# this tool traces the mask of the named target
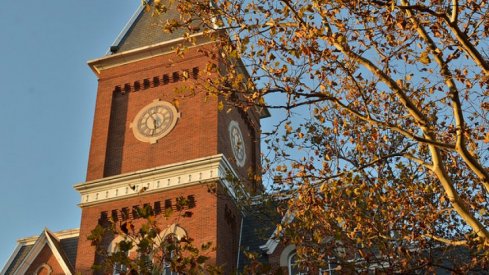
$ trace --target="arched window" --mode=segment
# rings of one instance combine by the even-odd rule
[[[160,262],[159,263],[161,267],[161,275],[177,275],[178,273],[172,271],[171,264],[172,260],[177,256],[178,251],[179,243],[182,238],[187,237],[186,231],[181,227],[175,224],[173,224],[170,226],[161,233],[159,237],[160,243],[156,244],[161,248],[161,252],[165,255],[159,259],[155,259]]]
[[[34,274],[39,275],[48,275],[52,274],[52,268],[47,264],[45,263],[43,264],[37,268]]]
[[[146,265],[142,268],[148,271],[149,270],[152,274],[175,275],[179,273],[175,272],[172,272],[171,264],[173,259],[178,255],[178,249],[180,240],[188,235],[186,231],[181,227],[173,223],[160,233],[153,241],[154,248],[150,254],[145,253],[139,254],[137,252],[138,250],[137,245],[134,245],[131,250],[127,252],[126,256],[137,258],[144,261],[139,262]],[[126,239],[122,236],[117,236],[109,245],[108,250],[109,254],[120,252],[120,243]],[[128,271],[126,266],[122,263],[115,262],[113,268],[113,275],[125,274]]]
[[[109,245],[107,250],[109,254],[118,253],[120,252],[120,245],[121,241],[123,241],[126,239],[124,237],[119,235],[115,238],[112,241]],[[113,268],[113,275],[125,274],[127,272],[127,268],[123,263],[115,262]],[[134,251],[136,251],[136,247],[133,247],[130,251],[126,251],[126,256],[129,256],[129,253],[131,253]]]
[[[304,275],[308,273],[306,273],[301,271],[301,270],[298,266],[298,259],[297,255],[295,251],[294,251],[289,255],[288,260],[288,269],[289,275]]]

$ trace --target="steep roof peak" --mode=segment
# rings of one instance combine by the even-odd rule
[[[182,28],[170,33],[164,31],[164,27],[167,21],[178,19],[179,17],[175,4],[171,4],[169,0],[163,0],[164,4],[168,10],[164,13],[158,14],[154,13],[153,1],[148,1],[150,9],[146,10],[144,5],[142,3],[139,7],[118,36],[107,54],[113,54],[153,45],[183,37],[185,30]]]

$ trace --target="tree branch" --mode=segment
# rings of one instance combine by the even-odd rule
[[[447,174],[446,168],[439,151],[435,146],[429,144],[429,149],[432,156],[433,164],[433,168],[432,170],[439,180],[455,210],[472,228],[478,236],[482,238],[485,242],[489,244],[489,233],[482,223],[469,211],[462,200],[459,196],[450,178]],[[457,129],[457,146],[461,142],[463,142],[464,129],[462,111],[458,110],[460,102],[456,103],[454,99],[458,99],[458,91],[453,80],[446,64],[441,55],[441,51],[437,48],[435,43],[420,24],[411,10],[405,10],[406,14],[417,30],[418,34],[424,39],[439,66],[442,74],[453,98],[452,99]],[[406,5],[406,0],[401,0],[401,4]],[[427,136],[431,135],[428,131]]]

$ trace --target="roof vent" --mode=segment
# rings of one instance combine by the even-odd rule
[[[113,55],[115,53],[119,50],[119,46],[115,45],[114,45],[110,47],[110,51]]]

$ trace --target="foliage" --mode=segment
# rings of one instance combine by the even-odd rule
[[[282,225],[281,239],[297,244],[303,266],[318,267],[327,256],[335,256],[344,266],[351,264],[355,269],[364,270],[374,264],[389,271],[412,271],[418,269],[444,268],[459,271],[487,265],[489,240],[489,117],[489,57],[487,51],[489,39],[489,6],[486,0],[350,0],[332,1],[310,0],[224,0],[216,1],[196,0],[178,1],[154,1],[158,12],[166,12],[172,5],[181,13],[180,19],[163,22],[167,31],[187,27],[187,40],[192,41],[191,33],[203,32],[216,41],[220,54],[208,55],[225,65],[220,67],[210,64],[208,70],[215,73],[221,67],[221,77],[209,80],[201,86],[226,101],[246,109],[253,106],[266,107],[272,111],[278,124],[266,136],[267,156],[264,168],[273,181],[267,188],[291,195],[285,210],[294,215],[294,221]],[[442,260],[447,256],[454,265]],[[455,255],[464,255],[458,263]],[[256,89],[255,84],[265,88]]]
[[[214,251],[211,243],[204,243],[199,247],[195,246],[193,239],[187,236],[178,236],[173,232],[166,232],[157,219],[164,217],[155,214],[149,205],[142,208],[137,208],[139,219],[116,222],[110,219],[102,220],[92,231],[88,238],[97,249],[98,262],[92,268],[107,274],[113,274],[114,268],[120,269],[120,274],[167,274],[164,272],[177,272],[181,274],[221,274],[220,268],[208,263],[210,253]],[[184,198],[179,198],[178,203],[181,210],[177,213],[166,211],[163,216],[167,219],[174,216],[177,222],[180,218],[190,218],[189,211],[185,210],[186,202]],[[109,244],[116,236],[121,236],[113,252],[108,250]]]

